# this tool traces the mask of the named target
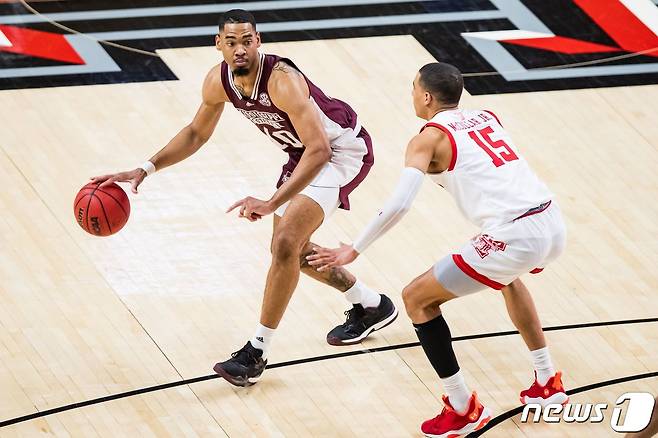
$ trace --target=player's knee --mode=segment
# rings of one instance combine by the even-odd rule
[[[405,306],[406,312],[410,315],[418,311],[421,306],[416,288],[414,288],[412,284],[405,286],[402,292],[402,299]]]
[[[300,253],[299,242],[292,236],[286,233],[278,233],[273,239],[271,249],[272,255],[275,260],[286,261],[292,258],[298,258]]]

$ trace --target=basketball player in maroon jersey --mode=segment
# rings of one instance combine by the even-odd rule
[[[482,428],[491,418],[491,411],[482,405],[476,394],[468,389],[453,350],[450,330],[442,314],[442,303],[489,288],[501,291],[509,314],[531,353],[536,377],[531,387],[520,394],[521,403],[558,404],[566,403],[568,398],[561,381],[561,373],[554,369],[539,319],[531,295],[519,277],[528,272],[537,273],[561,254],[565,245],[566,231],[559,208],[548,188],[534,173],[494,114],[489,111],[462,109],[458,107],[463,88],[462,74],[451,64],[434,62],[421,68],[413,82],[412,96],[416,115],[426,120],[421,132],[408,143],[402,176],[390,199],[354,242],[336,249],[317,248],[309,257],[309,263],[321,271],[350,263],[374,241],[392,227],[407,212],[420,188],[426,174],[451,194],[459,208],[469,221],[481,228],[480,233],[452,254],[446,256],[404,288],[402,296],[406,309],[425,353],[440,378],[447,393],[443,398],[445,407],[436,417],[424,422],[420,428],[426,436],[434,438],[457,437]]]
[[[374,161],[370,136],[360,124],[357,115],[349,105],[326,95],[306,77],[291,60],[272,55],[259,53],[260,38],[253,15],[243,10],[232,10],[224,13],[219,22],[219,33],[216,37],[216,48],[223,53],[224,61],[210,70],[203,84],[201,105],[192,122],[184,128],[162,149],[139,168],[130,171],[91,178],[102,186],[117,181],[130,182],[134,193],[147,175],[183,160],[193,154],[209,139],[219,120],[226,103],[230,103],[256,126],[288,155],[274,194],[267,201],[248,196],[231,205],[226,212],[238,209],[240,217],[253,222],[273,213],[272,260],[266,282],[259,325],[250,341],[227,360],[216,364],[214,370],[233,385],[249,386],[258,380],[266,366],[270,344],[298,281],[300,271],[343,292],[352,305],[345,322],[327,333],[327,341],[334,346],[360,342],[373,331],[390,324],[399,314],[390,299],[371,290],[341,266],[320,274],[307,263],[306,256],[313,251],[312,234],[337,208],[349,209],[348,194],[364,180]]]

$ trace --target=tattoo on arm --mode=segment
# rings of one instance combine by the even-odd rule
[[[284,62],[279,61],[274,65],[273,70],[280,71],[284,73],[288,73],[296,71]]]

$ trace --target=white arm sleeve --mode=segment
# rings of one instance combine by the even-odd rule
[[[362,232],[353,244],[353,248],[359,253],[361,253],[378,238],[395,225],[407,212],[421,187],[424,177],[424,173],[418,169],[413,167],[406,167],[403,170],[397,186],[391,197],[387,202],[379,213],[377,217],[372,220]]]

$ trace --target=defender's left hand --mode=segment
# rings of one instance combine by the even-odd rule
[[[239,216],[247,219],[252,222],[256,221],[269,214],[273,213],[275,209],[270,203],[269,201],[265,201],[249,196],[238,201],[226,210],[226,214],[240,206]]]
[[[341,243],[339,248],[330,249],[319,247],[313,247],[314,253],[305,258],[309,261],[309,265],[316,267],[316,270],[320,272],[327,270],[332,267],[342,266],[352,262],[360,255],[352,246]]]

